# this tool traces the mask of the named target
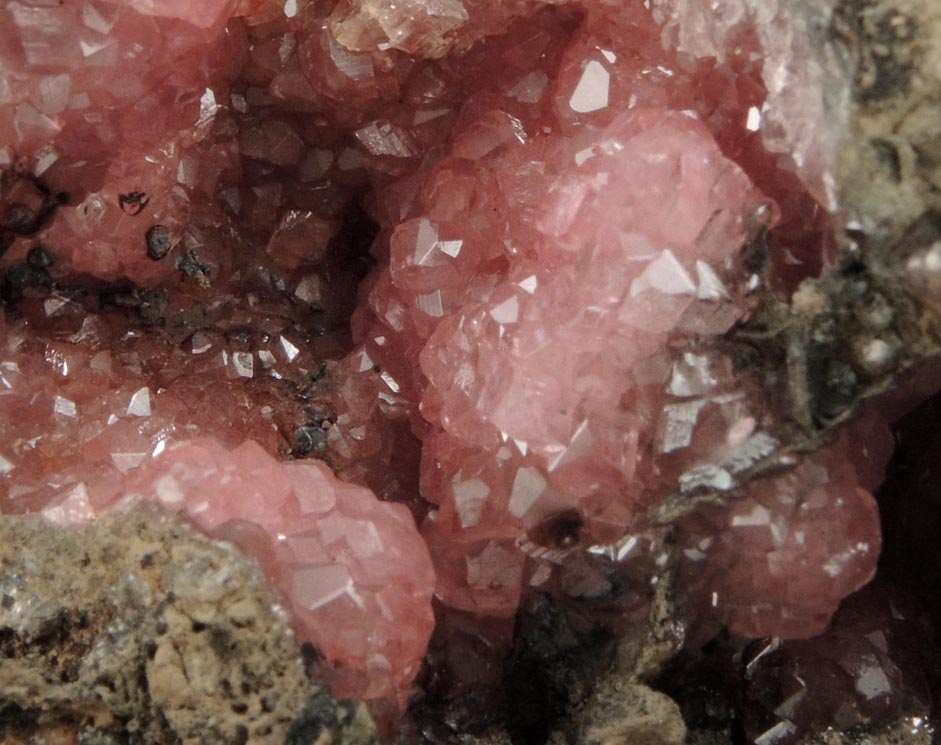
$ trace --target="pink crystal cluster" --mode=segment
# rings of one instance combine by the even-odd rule
[[[524,551],[553,548],[518,544],[520,538],[557,514],[569,511],[579,514],[586,535],[597,541],[620,538],[651,499],[661,480],[651,461],[691,445],[699,397],[681,413],[663,407],[663,381],[674,361],[662,349],[667,335],[685,327],[696,333],[718,334],[742,315],[719,273],[733,263],[763,205],[743,173],[723,158],[702,126],[680,113],[640,111],[616,119],[585,151],[564,139],[535,148],[568,147],[568,154],[552,152],[553,161],[571,164],[548,184],[533,176],[534,200],[517,208],[533,217],[518,228],[534,234],[504,239],[537,248],[536,256],[523,255],[483,287],[437,284],[443,306],[460,308],[437,326],[421,353],[422,370],[430,381],[421,402],[422,415],[437,428],[424,440],[422,493],[440,506],[425,526],[431,549],[454,568],[443,575],[442,596],[457,607],[512,613],[519,599]],[[392,236],[392,261],[402,241],[408,258],[429,252],[421,241],[445,242],[449,229],[419,217],[417,229],[405,222]],[[692,376],[703,375],[681,397],[712,393],[711,357],[691,355]],[[513,563],[503,558],[505,579],[473,569],[495,553],[517,556]],[[521,161],[494,158],[494,173],[517,173],[534,168],[527,154],[519,153]],[[633,175],[643,168],[648,178],[639,184]],[[681,169],[685,179],[672,180]]]
[[[748,15],[744,10],[725,30],[725,60],[695,59],[662,45],[656,19],[639,4],[588,5],[574,34],[554,27],[548,14],[539,51],[517,72],[513,65],[522,51],[514,35],[490,41],[487,50],[495,83],[463,102],[444,156],[422,171],[422,184],[401,201],[407,178],[379,194],[381,214],[392,215],[386,270],[373,276],[366,307],[353,322],[368,355],[391,374],[422,415],[414,426],[423,439],[421,494],[435,506],[422,526],[438,568],[440,598],[463,611],[512,616],[525,587],[543,584],[573,545],[610,545],[632,532],[641,532],[664,492],[677,486],[731,489],[737,473],[775,449],[767,402],[735,380],[721,351],[697,346],[700,339],[720,335],[748,314],[749,277],[742,253],[758,232],[772,228],[780,253],[812,253],[808,273],[826,261],[826,244],[794,229],[794,221],[822,213],[809,190],[799,185],[764,148],[759,124],[767,99],[760,65],[747,51]],[[841,598],[871,577],[878,548],[878,515],[852,472],[821,496],[821,517],[832,522],[806,564],[822,567],[852,546],[833,583],[816,589],[821,611],[798,623],[787,568],[768,568],[741,592],[744,604],[773,602],[764,625],[766,633],[807,634],[820,629]],[[774,520],[785,520],[815,484],[811,478],[795,485],[802,495],[770,505]],[[554,35],[562,36],[559,57],[547,55]],[[826,169],[819,162],[804,175],[821,178]],[[561,520],[570,527],[564,536],[552,529]],[[722,614],[736,614],[722,593]]]
[[[803,636],[820,630],[840,600],[872,575],[880,541],[870,473],[858,470],[860,451],[841,442],[789,473],[736,492],[737,477],[776,449],[774,404],[742,379],[716,339],[748,315],[761,278],[747,267],[753,246],[767,244],[774,290],[787,292],[830,260],[831,165],[825,155],[840,120],[821,115],[825,73],[806,42],[806,21],[781,4],[723,0],[711,14],[683,0],[561,3],[538,0],[254,0],[40,3],[18,0],[0,6],[0,263],[7,320],[0,331],[0,465],[4,512],[49,509],[61,517],[95,514],[131,490],[251,548],[297,615],[299,628],[330,659],[338,692],[403,704],[430,629],[430,586],[448,608],[490,620],[512,618],[527,587],[581,587],[584,549],[622,563],[640,551],[670,492],[727,491],[727,506],[698,514],[679,528],[690,607],[749,633]],[[411,507],[422,537],[403,510],[332,478],[318,465],[278,464],[272,457],[321,456],[344,479]]]
[[[434,624],[430,603],[435,576],[426,547],[416,533],[411,513],[403,505],[379,502],[368,489],[337,480],[326,465],[316,461],[278,462],[258,444],[249,441],[229,451],[213,439],[197,439],[175,446],[119,482],[100,480],[76,489],[44,509],[45,516],[67,524],[145,500],[181,516],[211,536],[228,540],[254,555],[292,613],[300,640],[313,643],[327,663],[326,675],[337,695],[367,700],[386,699],[404,706],[409,683],[417,672]]]
[[[871,580],[881,543],[877,505],[869,491],[879,485],[892,450],[892,435],[884,419],[872,411],[843,432],[831,446],[805,458],[790,472],[752,483],[745,494],[728,505],[703,508],[681,523],[678,538],[684,557],[680,571],[692,603],[691,616],[721,618],[733,632],[749,637],[776,636],[788,638],[808,638],[824,632],[839,601]]]
[[[143,251],[128,251],[128,246],[144,246],[147,230],[154,224],[162,225],[173,239],[179,238],[197,195],[210,195],[226,165],[226,157],[207,158],[211,149],[226,150],[226,145],[212,142],[213,117],[220,105],[240,39],[224,30],[233,2],[168,3],[157,0],[149,3],[61,3],[8,2],[0,10],[0,59],[4,80],[0,102],[0,165],[25,169],[52,182],[73,197],[44,236],[78,271],[150,282],[165,272],[166,263],[147,262]],[[121,197],[138,194],[147,201],[145,214],[135,215],[142,202],[122,202]]]
[[[9,481],[4,486],[5,510],[25,511],[40,508],[60,490],[111,472],[124,475],[163,451],[169,442],[208,433],[233,446],[248,436],[274,450],[281,440],[276,419],[298,403],[290,390],[273,389],[253,395],[254,363],[252,352],[238,351],[221,330],[197,332],[181,350],[170,337],[137,333],[115,314],[88,314],[77,304],[46,327],[56,333],[47,339],[36,338],[30,325],[3,328],[0,332],[3,441],[0,449]],[[275,336],[269,346],[273,370],[289,373],[297,335]]]

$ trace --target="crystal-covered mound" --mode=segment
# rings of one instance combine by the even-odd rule
[[[416,675],[434,624],[431,604],[435,578],[428,552],[417,532],[412,515],[405,506],[380,502],[368,489],[339,481],[322,462],[279,462],[251,440],[229,451],[213,439],[200,439],[172,446],[122,480],[83,483],[43,510],[47,518],[66,523],[88,519],[113,509],[127,509],[145,500],[178,515],[210,535],[230,541],[253,554],[291,612],[300,642],[311,642],[324,658],[326,675],[337,695],[365,700],[386,699],[405,704],[409,684]]]

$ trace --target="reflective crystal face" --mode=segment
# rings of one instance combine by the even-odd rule
[[[830,261],[831,146],[845,114],[810,31],[827,20],[792,15],[778,1],[724,0],[704,9],[684,0],[560,3],[537,0],[256,0],[109,2],[7,3],[0,10],[0,256],[6,317],[0,329],[0,473],[3,511],[41,510],[61,521],[87,519],[133,491],[256,553],[305,634],[328,658],[337,692],[403,705],[431,627],[431,586],[445,607],[479,619],[510,619],[530,587],[588,596],[606,587],[583,550],[635,573],[670,492],[688,496],[708,487],[726,495],[723,506],[698,512],[678,526],[683,593],[691,618],[719,620],[749,635],[805,636],[821,630],[840,599],[869,579],[880,537],[870,490],[884,433],[870,426],[852,448],[843,439],[785,473],[740,490],[741,475],[778,448],[774,399],[752,387],[714,340],[749,315],[762,278],[747,259],[759,235],[768,246],[772,290],[787,293]],[[309,456],[325,460],[339,479],[317,464],[282,463]]]

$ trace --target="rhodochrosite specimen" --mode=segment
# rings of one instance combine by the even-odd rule
[[[4,511],[39,511],[64,520],[92,516],[137,494],[254,553],[296,616],[298,629],[326,656],[337,692],[404,706],[429,634],[432,585],[444,608],[487,622],[512,617],[528,587],[589,597],[606,585],[586,570],[586,552],[624,570],[663,525],[675,525],[685,607],[696,622],[723,622],[740,633],[803,637],[822,631],[841,598],[864,584],[874,571],[880,538],[873,497],[886,428],[870,422],[788,471],[741,489],[741,475],[778,448],[779,402],[747,380],[720,338],[752,313],[756,291],[787,293],[831,262],[832,143],[842,124],[844,94],[809,34],[829,16],[794,15],[789,3],[727,0],[706,5],[682,1],[290,0],[103,2],[9,2],[0,7],[0,246],[6,319],[0,332],[0,461]],[[708,489],[726,495],[721,503],[688,515],[675,502]],[[317,456],[323,464],[280,461]]]

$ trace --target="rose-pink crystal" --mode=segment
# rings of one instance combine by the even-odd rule
[[[488,42],[490,62],[478,62],[491,76],[460,106],[445,156],[421,170],[422,183],[406,176],[379,194],[379,210],[391,226],[376,252],[389,263],[367,282],[368,303],[353,322],[366,354],[394,379],[398,394],[422,413],[411,421],[423,440],[422,495],[435,506],[423,528],[439,570],[439,596],[461,610],[512,615],[525,585],[542,576],[535,566],[562,562],[565,553],[544,542],[542,524],[573,514],[579,525],[576,543],[609,542],[642,527],[666,488],[706,486],[728,489],[737,470],[774,449],[768,402],[730,374],[730,362],[715,350],[696,350],[698,339],[723,333],[750,312],[743,252],[757,232],[771,228],[784,287],[827,262],[827,243],[814,236],[822,210],[785,164],[762,147],[761,115],[767,95],[761,67],[725,43],[754,29],[755,15],[716,18],[714,31],[725,56],[720,67],[705,54],[695,63],[660,43],[661,28],[639,2],[618,9],[586,2],[586,16],[575,33],[550,22]],[[835,532],[843,520],[855,521],[870,540],[858,559],[864,569],[821,601],[830,611],[873,567],[879,527],[868,497],[842,500],[836,492],[822,496]],[[398,152],[404,134],[388,127],[371,130],[374,154]],[[847,536],[818,547],[808,564],[825,564]],[[801,174],[818,179],[824,167],[816,162]],[[524,37],[541,53],[514,67],[528,52]],[[448,115],[446,91],[435,116]],[[778,47],[771,66],[787,56]]]
[[[695,608],[688,609],[693,616],[721,619],[733,632],[749,637],[778,636],[786,638],[809,638],[824,631],[840,601],[872,579],[881,542],[877,505],[869,491],[879,484],[891,451],[892,435],[883,419],[871,413],[850,425],[831,445],[803,459],[793,470],[773,477],[754,481],[740,498],[723,507],[705,507],[681,523],[677,540],[683,551],[679,573]]]
[[[252,440],[229,451],[211,438],[169,446],[163,454],[133,472],[122,484],[111,481],[83,484],[43,511],[49,518],[68,523],[147,500],[181,516],[211,536],[225,539],[250,550],[292,613],[299,640],[312,643],[325,660],[327,677],[336,695],[370,701],[383,698],[405,706],[409,684],[416,675],[435,621],[430,607],[435,578],[428,553],[406,506],[381,502],[366,488],[339,481],[324,464],[316,461],[280,463]]]
[[[520,563],[516,539],[558,513],[571,509],[582,516],[587,536],[600,541],[628,530],[634,517],[651,498],[640,479],[659,420],[642,414],[655,411],[663,395],[653,383],[671,364],[659,350],[670,331],[697,320],[702,332],[721,333],[741,314],[719,276],[761,214],[762,202],[741,171],[723,158],[699,124],[679,114],[641,111],[618,118],[584,154],[565,142],[533,142],[492,163],[495,172],[533,171],[533,201],[519,203],[520,231],[531,231],[535,256],[522,256],[490,287],[477,289],[477,302],[463,301],[464,287],[438,283],[441,303],[464,306],[440,323],[422,351],[421,362],[430,383],[422,401],[422,414],[439,429],[426,443],[423,464],[423,493],[441,507],[425,527],[430,545],[444,556],[467,555],[462,591],[442,589],[444,599],[468,610],[492,604],[497,586],[503,587],[504,613],[515,609],[522,573],[493,576],[476,570],[477,563]],[[422,218],[417,229],[402,236],[403,258],[430,257],[419,265],[446,266],[449,260],[443,238],[455,229]],[[526,149],[569,165],[539,189],[540,162],[527,162]],[[687,443],[670,433],[658,449],[665,454]],[[654,368],[651,382],[625,372],[645,364]],[[392,272],[396,270],[400,237],[408,222],[392,238]],[[474,244],[462,248],[459,261],[474,262]]]
[[[228,18],[233,0],[182,1],[152,0],[145,3],[82,3],[42,4],[11,2],[0,7],[0,67],[5,81],[0,101],[0,166],[21,168],[55,183],[71,199],[43,236],[78,271],[106,278],[126,277],[149,282],[167,274],[171,261],[157,263],[146,258],[146,232],[154,223],[167,227],[175,243],[181,235],[194,201],[212,192],[221,172],[208,158],[215,115],[227,94],[230,61],[239,37],[224,32],[221,21]],[[120,196],[141,193],[146,202],[139,214],[134,204],[121,203]]]

